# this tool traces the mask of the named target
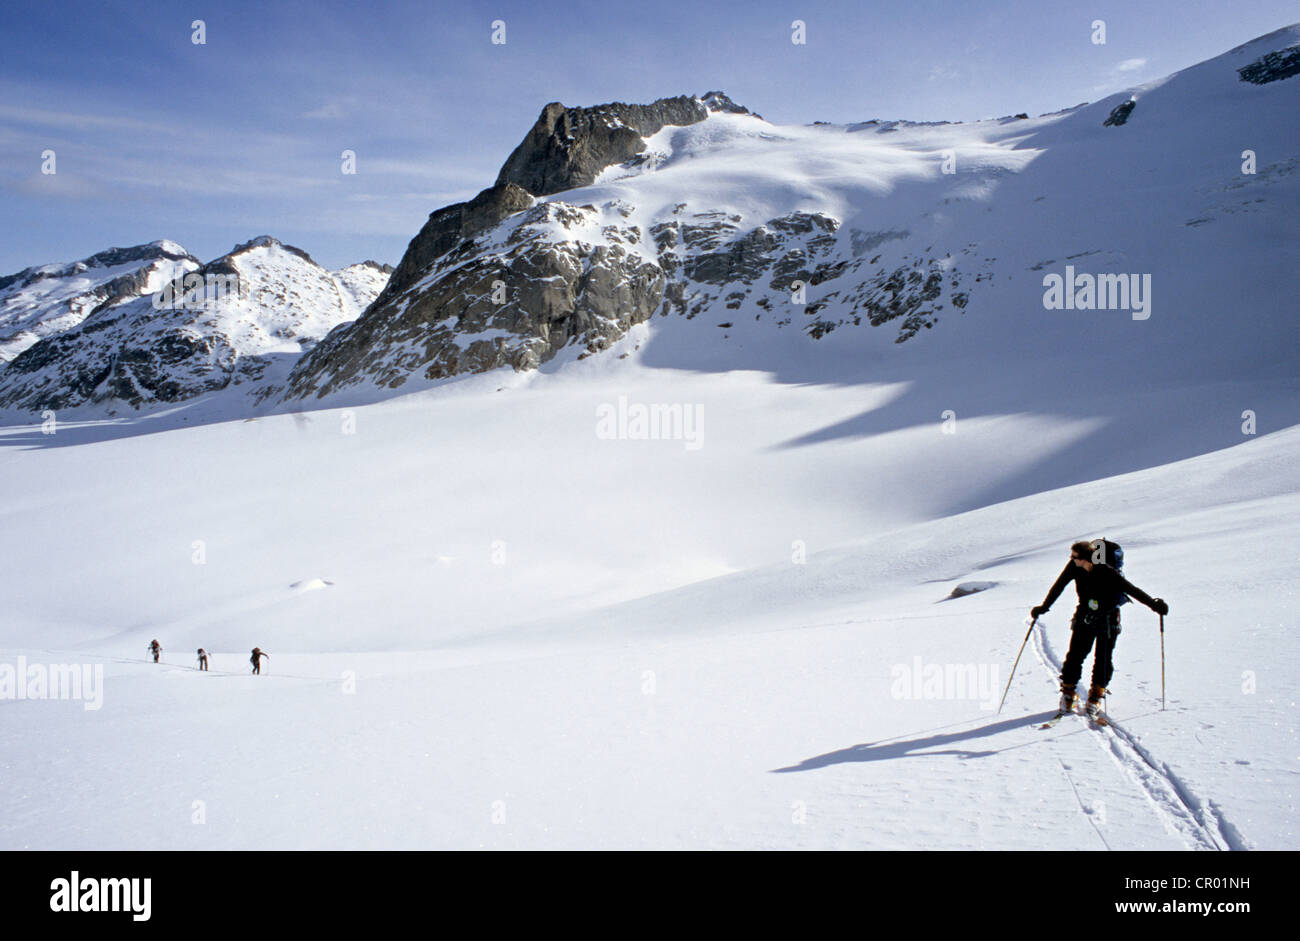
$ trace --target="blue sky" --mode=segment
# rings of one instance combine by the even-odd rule
[[[369,258],[395,263],[430,211],[486,188],[547,101],[584,105],[720,90],[775,123],[846,122],[874,118],[973,120],[1025,111],[1036,115],[1098,98],[1209,58],[1297,19],[1295,1],[1099,0],[884,0],[880,2],[547,2],[378,3],[174,2],[6,3],[0,41],[0,275],[34,264],[81,258],[103,248],[169,237],[206,261],[259,233],[300,246],[330,268]],[[1106,20],[1107,44],[1090,42],[1094,19]],[[339,172],[345,148],[357,154],[356,175]],[[791,43],[792,21],[806,22],[806,45]],[[506,44],[491,44],[492,21],[506,22]],[[205,21],[206,45],[193,44],[191,22]],[[45,150],[55,151],[56,174],[40,173]]]

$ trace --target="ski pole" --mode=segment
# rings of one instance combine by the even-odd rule
[[[1036,622],[1036,617],[1032,619],[1019,652],[1016,659],[1009,677],[1007,686],[998,709],[999,715],[1007,695],[1016,669],[1021,656]]]
[[[1161,659],[1162,677],[1162,710],[1165,710],[1165,664],[1164,641],[1164,629],[1163,614],[1159,616],[1160,620]]]

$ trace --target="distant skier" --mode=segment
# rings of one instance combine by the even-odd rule
[[[1061,672],[1061,713],[1071,712],[1077,700],[1076,685],[1081,676],[1083,662],[1095,644],[1092,680],[1086,711],[1089,717],[1096,717],[1113,673],[1112,653],[1120,630],[1120,605],[1125,594],[1132,596],[1162,616],[1168,613],[1168,606],[1161,598],[1153,598],[1129,582],[1113,567],[1093,560],[1104,556],[1103,540],[1077,542],[1072,545],[1070,561],[1052,586],[1043,604],[1031,609],[1031,617],[1037,618],[1045,614],[1070,582],[1075,582],[1079,602],[1072,619],[1071,641]]]
[[[201,671],[208,671],[208,655],[202,647],[197,650],[197,655],[199,667],[197,668]]]
[[[152,655],[155,663],[159,663],[160,654],[162,649],[157,639],[153,639],[147,648]]]
[[[252,672],[255,675],[260,675],[260,659],[264,657],[269,659],[269,654],[261,651],[259,647],[254,647],[251,652],[250,661],[253,667]]]

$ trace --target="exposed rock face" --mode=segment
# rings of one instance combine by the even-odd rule
[[[1135,100],[1131,99],[1122,103],[1114,108],[1103,123],[1103,126],[1121,126],[1126,123],[1136,104]]]
[[[701,99],[685,96],[661,99],[649,105],[614,103],[588,108],[567,108],[556,101],[545,106],[532,129],[506,160],[495,184],[467,202],[454,204],[435,211],[410,244],[380,301],[386,301],[421,277],[435,259],[515,213],[530,208],[535,198],[590,184],[603,169],[628,160],[645,150],[644,138],[669,125],[680,126],[699,122],[713,112],[750,113],[721,92],[709,92]]]
[[[37,344],[12,362],[0,385],[0,406],[36,411],[67,408],[116,398],[136,407],[148,401],[170,403],[225,387],[232,380],[237,353],[224,337],[176,329],[156,332],[146,339],[129,339],[122,325],[128,315],[116,310],[112,316]],[[84,338],[102,330],[112,331],[105,336],[113,348],[94,349]]]
[[[451,205],[435,211],[409,245],[394,273],[383,296],[385,300],[415,282],[437,258],[509,216],[530,207],[534,201],[530,194],[514,184],[504,182],[483,191],[470,201]]]
[[[937,322],[946,302],[960,313],[966,306],[969,294],[958,291],[964,276],[951,260],[901,254],[891,260],[892,268],[881,263],[887,252],[881,250],[868,259],[866,253],[907,237],[909,232],[849,232],[847,243],[838,237],[839,222],[823,214],[795,212],[743,233],[737,228],[738,217],[714,213],[693,214],[688,221],[657,224],[652,231],[663,267],[671,273],[681,269],[684,281],[667,285],[665,307],[692,318],[722,301],[725,309],[738,310],[752,297],[758,307],[774,316],[778,328],[798,323],[815,340],[846,324],[879,326],[900,319],[896,342],[901,343]],[[817,287],[816,298],[805,303],[791,301],[800,284],[806,291]],[[844,287],[828,290],[822,285],[843,280]],[[973,254],[970,246],[962,254]]]
[[[537,121],[523,141],[507,159],[498,176],[498,184],[510,182],[537,196],[549,195],[590,184],[603,169],[628,160],[646,148],[642,138],[655,134],[666,125],[682,126],[696,123],[708,117],[709,109],[699,98],[680,96],[658,100],[650,105],[613,103],[590,108],[568,108],[557,102],[546,105]]]
[[[1293,46],[1286,49],[1271,52],[1238,70],[1241,80],[1261,85],[1281,80],[1300,74],[1300,46]]]
[[[597,352],[654,313],[663,295],[665,277],[651,250],[645,251],[636,227],[600,224],[602,215],[594,208],[553,201],[535,206],[503,226],[494,239],[467,242],[438,261],[434,269],[415,286],[375,306],[356,322],[336,329],[312,350],[292,373],[285,394],[287,398],[322,395],[367,382],[395,389],[414,375],[434,380],[462,373],[478,373],[508,364],[518,370],[535,368],[572,342],[587,352]],[[594,225],[600,233],[602,245],[562,235]]]
[[[155,305],[155,292],[117,305],[102,305],[75,327],[37,342],[19,355],[0,373],[0,406],[33,411],[70,408],[90,404],[141,406],[178,402],[235,385],[258,381],[277,360],[297,359],[303,349],[343,320],[352,319],[375,298],[388,273],[373,263],[354,266],[336,274],[318,267],[305,252],[265,236],[244,244],[208,265],[184,272],[183,290],[174,291],[161,309]]]
[[[417,282],[377,303],[355,322],[336,328],[300,361],[283,389],[269,386],[259,397],[293,399],[324,396],[368,384],[395,390],[411,379],[434,380],[509,366],[517,370],[534,369],[571,344],[584,356],[605,350],[631,328],[656,314],[694,317],[708,311],[749,309],[755,319],[766,318],[778,328],[792,325],[816,339],[847,323],[879,326],[898,320],[897,343],[934,324],[947,303],[960,313],[967,304],[960,271],[950,259],[912,257],[896,249],[888,264],[881,263],[891,244],[906,239],[908,232],[851,232],[841,239],[837,221],[821,213],[795,212],[745,230],[740,216],[713,211],[691,213],[679,204],[674,219],[653,224],[647,232],[629,221],[630,208],[616,200],[599,207],[552,200],[536,205],[439,257]],[[823,285],[839,278],[845,287],[828,293]],[[813,289],[817,300],[803,303],[803,291]]]
[[[175,276],[199,268],[200,262],[175,243],[166,240],[127,248],[112,248],[71,264],[34,267],[0,279],[0,362],[9,361],[42,339],[75,327],[93,313],[144,296]]]

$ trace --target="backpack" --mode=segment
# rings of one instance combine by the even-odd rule
[[[1123,574],[1124,551],[1117,543],[1107,540],[1103,538],[1091,541],[1094,548],[1093,560],[1094,564],[1100,562],[1114,569],[1119,574]],[[1121,594],[1117,606],[1122,606],[1130,601],[1127,595]]]

